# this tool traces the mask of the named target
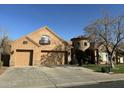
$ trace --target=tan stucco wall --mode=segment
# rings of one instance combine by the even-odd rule
[[[90,44],[88,40],[74,40],[73,42],[74,44],[75,49],[76,48],[76,44],[79,43],[80,43],[80,47],[77,48],[83,51],[84,51],[90,47]],[[88,43],[87,44],[85,47],[84,43]]]
[[[11,66],[14,66],[16,61],[17,62],[19,61],[17,60],[22,60],[23,63],[23,59],[15,59],[17,58],[16,49],[22,49],[29,50],[33,50],[33,65],[40,65],[41,63],[41,56],[44,54],[48,54],[46,53],[41,53],[41,50],[52,50],[58,45],[62,45],[63,47],[63,51],[65,48],[65,46],[63,42],[57,37],[47,29],[43,28],[41,29],[40,29],[27,35],[27,36],[37,43],[38,44],[39,44],[39,40],[40,40],[42,35],[48,35],[51,39],[51,44],[49,45],[40,45],[39,47],[27,39],[25,36],[17,40],[12,43],[12,47],[11,51],[13,51],[13,54],[11,54],[10,63]],[[23,41],[28,41],[28,44],[23,44]],[[64,62],[64,59],[63,60]]]

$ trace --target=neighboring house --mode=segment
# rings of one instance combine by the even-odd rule
[[[94,49],[96,53],[96,49],[98,52],[99,56],[97,56],[98,58],[99,63],[102,64],[106,64],[108,61],[108,55],[106,51],[104,46],[102,44],[98,46]],[[122,49],[118,49],[114,52],[113,57],[114,58],[112,58],[114,63],[118,64],[119,63],[124,63],[124,50]],[[108,48],[111,49],[111,48],[112,47]],[[97,61],[97,60],[96,59],[96,61]]]
[[[73,59],[72,62],[73,60],[72,65],[74,63],[78,63],[74,61],[77,61],[77,57],[80,56],[81,59],[83,59],[87,57],[83,54],[86,53],[86,50],[89,57],[90,55],[91,57],[92,52],[90,51],[89,53],[87,50],[89,49],[90,45],[89,39],[87,37],[81,36],[79,36],[71,39],[72,43],[71,56],[72,58],[70,59]],[[93,59],[91,59],[92,61],[93,63]]]
[[[90,43],[87,37],[81,36],[77,36],[79,37],[73,38],[71,39],[73,48],[76,50],[76,49],[80,49],[80,50],[84,51],[90,47]]]
[[[76,51],[80,50],[88,56],[89,56],[89,62],[93,64],[97,63],[100,64],[98,63],[102,64],[106,64],[108,61],[108,55],[105,49],[105,47],[104,47],[102,42],[98,44],[94,44],[94,43],[90,41],[89,37],[83,36],[77,36],[79,37],[73,38],[71,39],[72,43],[72,50],[71,48],[72,60],[73,58],[75,62],[76,57],[75,56],[80,56],[81,53],[81,51],[79,55],[76,54]],[[116,63],[124,63],[124,49],[122,52],[122,49],[114,53],[114,56],[113,61]],[[83,55],[82,58],[87,57]]]
[[[36,31],[31,33],[16,40],[12,43],[11,51],[10,66],[14,66],[19,67],[28,66],[37,65],[35,66],[46,65],[56,65],[67,64],[67,52],[66,50],[68,43],[62,39],[49,28],[46,26],[42,28],[41,28]]]
[[[100,60],[101,62],[99,63],[104,64],[108,62],[108,54],[105,52],[99,52]]]
[[[95,44],[94,47],[95,57],[96,57],[95,59],[96,63],[97,63],[100,64],[98,63],[102,64],[106,64],[108,61],[108,55],[103,44],[101,43],[99,44]]]
[[[116,56],[116,61],[117,65],[119,63],[124,63],[124,49],[119,49],[121,48],[117,49]]]

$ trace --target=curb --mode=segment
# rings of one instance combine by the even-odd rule
[[[71,87],[69,88],[73,87],[85,85],[89,85],[101,83],[110,82],[115,81],[124,80],[124,78],[119,78],[121,79],[115,79],[101,80],[94,81],[84,82],[76,82],[68,83],[60,84],[56,84],[57,88],[68,88]]]

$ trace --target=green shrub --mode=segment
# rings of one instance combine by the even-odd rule
[[[101,68],[101,72],[105,73],[109,73],[110,71],[110,67],[106,66],[102,67]]]
[[[3,62],[1,60],[0,63],[0,69],[3,65]]]

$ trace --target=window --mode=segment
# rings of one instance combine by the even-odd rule
[[[75,47],[78,49],[79,47],[80,49],[80,44],[81,43],[77,42]]]
[[[50,44],[50,37],[46,35],[44,35],[41,37],[41,41],[40,39],[39,44],[43,45],[47,45]]]
[[[28,41],[23,41],[23,44],[28,44]]]
[[[87,42],[84,42],[84,46],[87,46]]]

